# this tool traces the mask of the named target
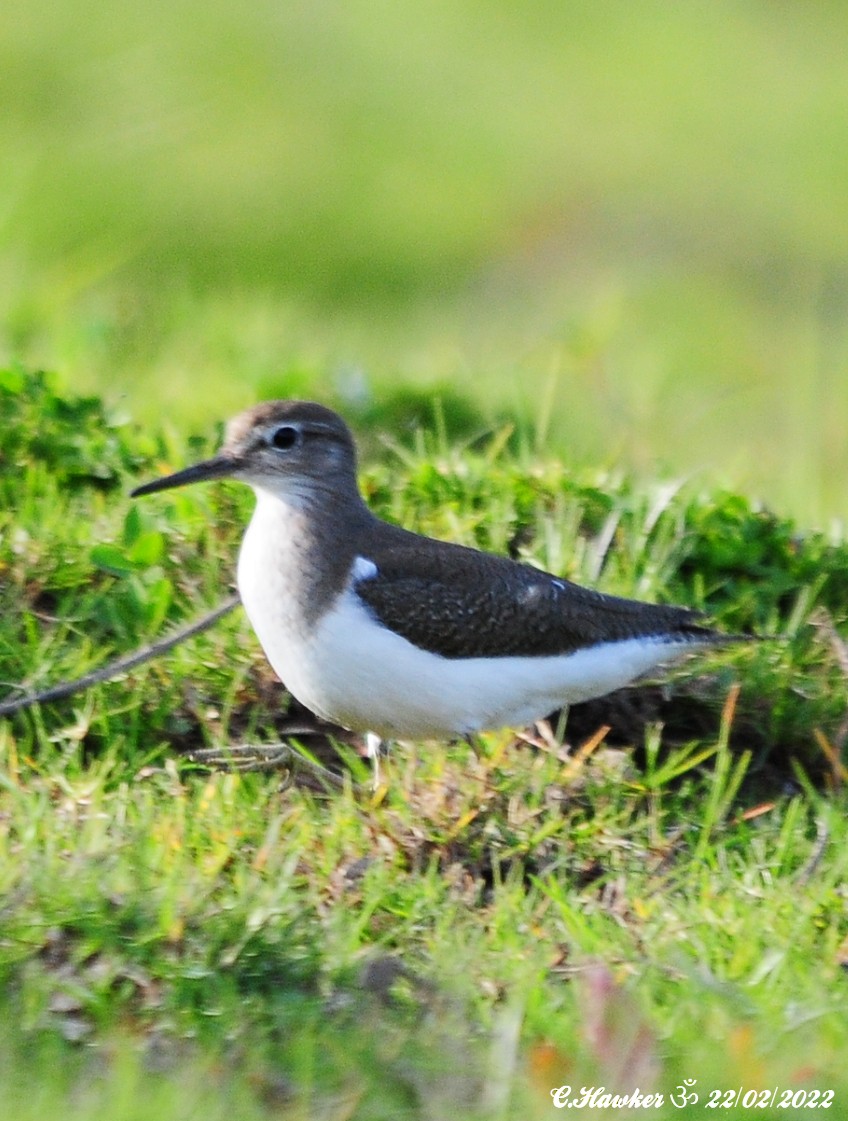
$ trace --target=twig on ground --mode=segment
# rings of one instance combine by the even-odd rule
[[[288,772],[282,789],[298,781],[314,789],[339,791],[345,787],[345,780],[319,764],[312,761],[287,744],[281,742],[269,745],[235,745],[219,748],[199,749],[188,752],[186,757],[191,761],[213,769],[221,769],[236,773],[257,772],[266,773],[278,770]],[[354,790],[366,791],[367,787],[354,784]],[[315,730],[305,725],[301,732],[308,733]],[[298,730],[293,728],[292,734],[296,734]]]
[[[35,693],[28,693],[18,698],[0,703],[0,716],[6,716],[30,707],[59,700],[111,679],[144,663],[171,649],[183,641],[210,628],[240,603],[238,594],[231,596],[216,608],[199,619],[126,657],[117,659],[79,678],[56,685]]]

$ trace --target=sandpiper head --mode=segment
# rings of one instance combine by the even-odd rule
[[[131,495],[137,496],[201,481],[219,478],[232,478],[289,499],[323,490],[355,490],[356,453],[352,436],[345,422],[333,411],[317,403],[292,400],[281,400],[262,403],[239,414],[228,423],[222,449],[214,457],[136,488]]]

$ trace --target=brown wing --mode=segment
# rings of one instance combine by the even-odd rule
[[[426,550],[418,547],[405,535],[406,541],[365,554],[377,566],[377,574],[358,580],[354,589],[377,620],[421,648],[447,658],[549,655],[569,653],[588,645],[648,636],[702,643],[722,640],[722,635],[698,624],[699,614],[684,608],[653,605],[601,594],[525,565],[449,543],[428,541]]]

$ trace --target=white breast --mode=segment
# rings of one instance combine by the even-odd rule
[[[303,553],[304,517],[296,508],[284,505],[273,495],[257,489],[257,505],[242,542],[237,569],[237,581],[241,599],[254,630],[272,667],[290,691],[306,704],[305,687],[314,644],[314,627],[309,621],[312,613],[302,577],[303,566],[309,562]]]

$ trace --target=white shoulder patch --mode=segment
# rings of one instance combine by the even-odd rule
[[[351,578],[353,583],[374,578],[378,573],[378,568],[374,562],[362,556],[357,556],[354,560],[351,572]]]

